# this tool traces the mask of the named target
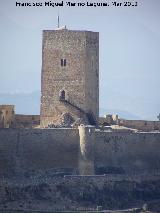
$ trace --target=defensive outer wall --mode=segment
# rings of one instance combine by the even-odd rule
[[[0,177],[11,177],[11,175],[28,177],[33,175],[49,173],[53,175],[60,173],[65,174],[80,174],[84,175],[105,174],[120,174],[124,175],[137,174],[152,174],[160,172],[160,133],[142,133],[110,132],[100,131],[90,126],[80,126],[79,129],[58,128],[50,129],[0,129]]]

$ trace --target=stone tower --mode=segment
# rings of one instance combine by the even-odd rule
[[[89,124],[96,124],[99,114],[99,32],[82,31],[68,30],[65,28],[55,30],[47,30],[43,31],[42,64],[41,89],[41,113],[40,117],[41,127],[47,127],[51,123],[56,123],[57,119],[64,113],[68,112],[75,121],[78,118],[87,118]]]

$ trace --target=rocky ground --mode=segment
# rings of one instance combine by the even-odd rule
[[[106,177],[102,177],[68,177],[32,178],[25,180],[13,178],[15,180],[4,179],[0,181],[0,212],[8,213],[21,212],[61,212],[59,211],[77,212],[93,210],[99,209],[99,213],[106,209],[112,209],[113,211],[105,211],[108,212],[123,212],[125,211],[114,211],[120,209],[132,209],[125,212],[148,212],[160,212],[160,179],[148,180],[141,180],[138,178],[120,178],[114,179]]]

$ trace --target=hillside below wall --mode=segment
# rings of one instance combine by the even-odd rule
[[[91,212],[87,210],[94,210],[94,212],[101,212],[101,211],[96,211],[98,205],[104,210],[111,209],[125,209],[138,207],[139,211],[131,209],[127,211],[102,211],[109,213],[113,212],[120,213],[124,212],[133,213],[150,213],[147,211],[140,211],[145,203],[147,203],[148,209],[158,213],[160,212],[160,178],[158,175],[153,179],[147,176],[147,181],[144,176],[122,177],[121,176],[113,177],[108,175],[106,176],[88,176],[68,177],[70,176],[62,177],[53,177],[49,179],[45,178],[39,178],[31,180],[27,178],[24,180],[6,181],[0,180],[0,212],[9,213],[18,213],[23,212],[28,213],[43,212],[78,212],[76,213],[85,212]]]

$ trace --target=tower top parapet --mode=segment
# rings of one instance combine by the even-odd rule
[[[65,26],[59,27],[54,30],[69,30],[66,28],[66,24]]]

